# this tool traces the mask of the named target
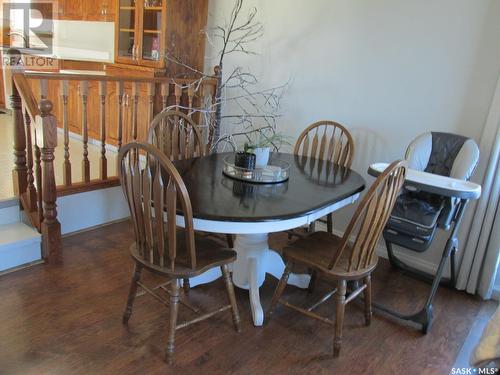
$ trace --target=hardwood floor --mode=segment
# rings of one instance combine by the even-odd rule
[[[230,312],[220,314],[215,318],[177,331],[174,365],[170,367],[163,362],[166,343],[168,315],[167,309],[148,296],[138,296],[128,328],[122,326],[121,319],[126,300],[132,268],[127,248],[133,237],[130,223],[118,223],[99,229],[64,238],[64,264],[60,266],[38,266],[0,277],[0,374],[200,374],[323,374],[448,374],[481,306],[479,299],[444,288],[440,289],[435,305],[435,322],[430,333],[424,336],[414,329],[401,326],[375,312],[371,327],[365,327],[362,305],[351,304],[346,307],[342,352],[339,358],[332,359],[332,328],[282,307],[277,308],[272,320],[260,328],[254,328],[251,322],[247,291],[235,289],[242,320],[243,333],[237,334],[233,328]],[[428,289],[427,285],[404,276],[392,269],[382,260],[373,278],[373,299],[407,311],[414,309],[421,303]],[[213,302],[226,303],[224,281],[220,279],[209,285],[191,289],[190,300],[198,306],[213,306]],[[283,295],[297,304],[311,302],[326,289],[320,281],[313,295],[289,286]],[[269,275],[261,291],[262,303],[267,307],[277,282]],[[272,235],[272,246],[279,249],[286,241],[286,235]],[[331,301],[320,308],[320,313],[334,315]],[[180,320],[191,318],[189,311],[181,305]],[[159,280],[149,277],[146,281],[153,283]]]

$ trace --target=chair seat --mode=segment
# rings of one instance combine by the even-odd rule
[[[336,250],[341,246],[342,238],[326,232],[315,232],[304,238],[300,239],[283,249],[283,257],[287,260],[305,265],[319,271],[333,279],[357,280],[364,277],[372,272],[376,266],[379,258],[375,255],[371,263],[361,271],[347,271],[351,252],[351,248],[348,244],[336,266],[329,270],[329,265]]]
[[[236,252],[232,249],[222,248],[220,244],[208,238],[195,235],[196,256],[197,262],[195,269],[190,267],[189,260],[185,244],[185,229],[178,229],[176,238],[177,244],[177,255],[175,265],[175,271],[172,271],[169,264],[165,263],[163,267],[159,265],[159,262],[151,263],[141,257],[138,250],[135,241],[130,247],[130,251],[133,258],[138,262],[142,264],[146,267],[156,272],[179,278],[190,278],[201,274],[212,268],[217,267],[234,262],[237,256]],[[168,253],[168,243],[165,246],[165,253]]]

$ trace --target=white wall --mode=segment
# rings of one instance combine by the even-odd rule
[[[291,86],[283,102],[283,117],[280,122],[281,130],[295,138],[306,125],[321,119],[334,119],[346,125],[353,133],[357,146],[354,169],[364,174],[370,162],[392,160],[403,156],[406,146],[416,135],[429,130],[456,132],[479,139],[500,70],[500,0],[246,0],[244,7],[256,6],[265,30],[263,38],[253,44],[257,56],[234,55],[225,61],[226,73],[234,64],[247,67],[258,76],[263,87],[278,85],[291,78]],[[234,0],[210,0],[209,26],[223,24],[234,4]],[[353,209],[347,209],[336,216],[336,224],[341,230]],[[439,256],[434,249],[424,255],[423,259],[434,263]],[[207,45],[207,56],[216,56],[216,52]],[[207,59],[207,69],[216,63],[216,59]],[[444,241],[439,240],[434,243],[441,251]]]

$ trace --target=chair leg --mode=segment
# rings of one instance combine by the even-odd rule
[[[221,269],[225,282],[227,292],[229,301],[231,306],[233,322],[236,331],[241,333],[241,326],[239,313],[236,301],[235,295],[234,288],[227,265],[222,265]]]
[[[312,270],[311,273],[310,284],[309,282],[308,288],[308,292],[311,293],[313,292],[317,283],[318,279],[318,274],[316,270]]]
[[[371,282],[371,275],[369,275],[364,278],[364,283],[366,287],[364,291],[365,316],[365,323],[367,327],[371,324],[372,310],[372,303]]]
[[[331,213],[327,215],[327,231],[329,234],[333,234],[333,214]]]
[[[170,312],[169,321],[168,334],[166,354],[166,361],[168,364],[172,364],[173,360],[174,346],[174,342],[177,323],[178,308],[179,302],[179,289],[178,280],[174,280],[171,284],[171,291],[169,308]]]
[[[334,338],[334,351],[333,353],[334,357],[338,357],[340,352],[342,341],[342,331],[344,316],[345,309],[346,291],[347,284],[345,280],[339,280],[338,283],[337,292],[335,297],[336,305],[335,335]]]
[[[233,235],[231,234],[226,234],[226,238],[227,242],[229,248],[234,248],[234,242]]]
[[[271,304],[269,308],[268,313],[269,316],[273,313],[274,309],[279,301],[288,281],[289,276],[291,272],[292,267],[292,263],[287,261],[285,269],[272,298]]]
[[[190,283],[189,278],[184,278],[183,281],[183,289],[185,294],[188,294],[190,290]]]
[[[122,320],[123,324],[127,324],[129,320],[132,313],[133,304],[136,296],[137,288],[137,283],[140,279],[142,268],[141,264],[135,263],[134,268],[133,274],[128,296],[126,308]]]
[[[316,224],[314,221],[310,223],[308,228],[308,232],[310,233],[314,233],[316,229]]]

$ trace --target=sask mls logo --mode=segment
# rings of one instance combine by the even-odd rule
[[[53,37],[54,25],[53,21],[54,15],[54,2],[49,1],[25,0],[12,0],[3,2],[3,15],[4,29],[9,39],[9,45],[3,47],[4,49],[11,48],[15,48],[21,51],[23,55],[52,55],[53,49]]]

